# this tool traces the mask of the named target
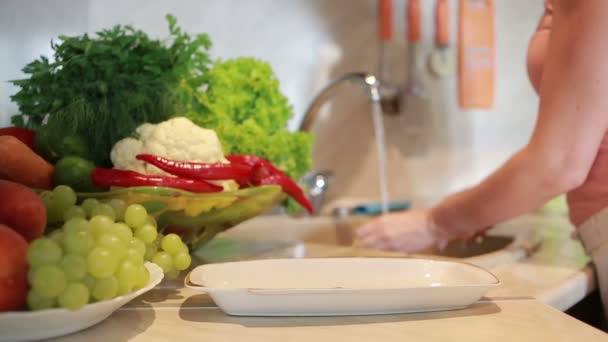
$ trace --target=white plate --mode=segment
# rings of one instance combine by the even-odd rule
[[[12,342],[41,340],[65,335],[79,331],[101,322],[126,303],[156,286],[163,278],[162,269],[153,263],[146,262],[146,266],[150,273],[150,280],[147,286],[129,295],[117,297],[111,300],[89,304],[78,310],[55,309],[32,311],[0,313],[0,342]]]
[[[185,280],[186,286],[209,294],[218,306],[228,315],[257,316],[322,316],[403,313],[447,310],[463,308],[475,302],[491,288],[499,285],[499,280],[486,270],[466,263],[418,259],[378,258],[317,258],[313,259],[283,259],[248,261],[205,265],[195,268]]]

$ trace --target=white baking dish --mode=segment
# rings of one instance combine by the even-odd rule
[[[219,307],[227,314],[249,316],[322,316],[402,313],[460,309],[474,303],[491,288],[499,285],[499,280],[489,272],[479,267],[464,263],[423,259],[381,258],[317,258],[313,259],[282,259],[247,261],[205,265],[195,268],[186,279],[186,286],[195,290],[208,293]]]

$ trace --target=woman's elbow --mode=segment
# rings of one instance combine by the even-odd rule
[[[587,172],[582,168],[570,167],[566,169],[553,176],[556,178],[555,185],[555,194],[559,194],[566,193],[579,187],[584,184],[587,177]]]
[[[543,169],[544,169],[543,174],[539,175],[543,179],[543,183],[548,196],[553,196],[568,192],[581,186],[587,178],[589,168],[586,163],[568,158],[560,159],[554,158],[554,161],[548,161]]]
[[[529,146],[520,153],[524,161],[526,172],[532,177],[542,193],[547,196],[553,196],[568,192],[582,185],[587,178],[590,167],[589,163],[583,159],[575,157],[569,153],[560,153],[556,151],[546,151]]]

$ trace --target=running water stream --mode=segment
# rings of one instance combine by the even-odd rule
[[[382,109],[380,102],[372,102],[371,108],[375,135],[378,163],[379,186],[381,201],[382,214],[388,213],[389,209],[389,197],[386,162],[385,137]]]

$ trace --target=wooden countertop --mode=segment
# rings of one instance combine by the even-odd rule
[[[516,296],[511,293],[503,297],[490,294],[472,306],[462,310],[412,314],[365,316],[317,317],[239,317],[226,315],[216,307],[210,296],[182,287],[179,281],[164,281],[155,289],[132,301],[98,325],[78,333],[59,338],[54,341],[183,341],[354,341],[447,341],[464,340],[468,342],[481,341],[572,341],[579,339],[586,341],[608,341],[608,335],[569,316],[529,296]],[[306,250],[315,256],[350,256],[343,248],[311,245]],[[282,256],[276,252],[261,256]],[[376,252],[382,257],[387,252]]]
[[[580,246],[568,250],[567,230],[560,230],[560,238],[542,239],[551,242],[542,246],[539,252],[526,259],[490,267],[503,281],[504,286],[488,294],[483,300],[463,310],[413,314],[365,316],[319,317],[236,317],[226,315],[217,308],[209,296],[182,287],[180,281],[166,281],[153,290],[127,304],[103,322],[79,333],[59,338],[54,341],[218,341],[409,341],[560,341],[608,341],[608,335],[565,314],[544,303],[555,304],[541,297],[551,285],[573,283],[572,277],[582,272],[587,262],[580,254]],[[266,240],[255,240],[253,244],[238,244],[238,248],[223,246],[211,253],[220,263],[222,258],[230,259],[356,256],[405,257],[400,254],[309,243],[296,245]],[[567,294],[555,297],[570,299],[576,291],[568,290]],[[586,290],[581,288],[577,296],[585,295]],[[583,277],[581,284],[589,284],[587,277]]]
[[[270,317],[241,317],[227,316],[211,304],[203,293],[186,299],[181,306],[123,308],[100,324],[84,331],[57,339],[52,341],[177,341],[262,341],[266,342],[277,341],[384,341],[465,341],[469,342],[482,341],[608,341],[608,335],[535,300],[513,300],[480,302],[462,310],[416,314],[328,317],[288,317],[284,318]],[[209,303],[209,307],[190,306],[188,302]]]
[[[509,221],[495,227],[489,232],[490,235],[515,237],[515,241],[510,245],[497,251],[462,259],[457,258],[452,260],[469,262],[488,269],[498,277],[503,285],[490,291],[486,296],[492,298],[521,297],[533,297],[562,311],[566,310],[581,300],[595,288],[594,272],[590,264],[590,260],[580,242],[573,238],[574,229],[565,215],[550,215],[528,214]],[[417,256],[352,248],[339,241],[348,240],[351,230],[367,218],[354,217],[345,224],[338,224],[332,217],[318,217],[295,220],[279,216],[271,216],[253,219],[222,234],[228,240],[235,242],[233,247],[226,243],[221,244],[207,252],[212,262],[230,261],[241,258],[257,258],[280,257],[280,258],[377,256],[386,257],[415,257]],[[426,258],[437,256],[421,255]],[[302,241],[295,245],[293,241]]]

